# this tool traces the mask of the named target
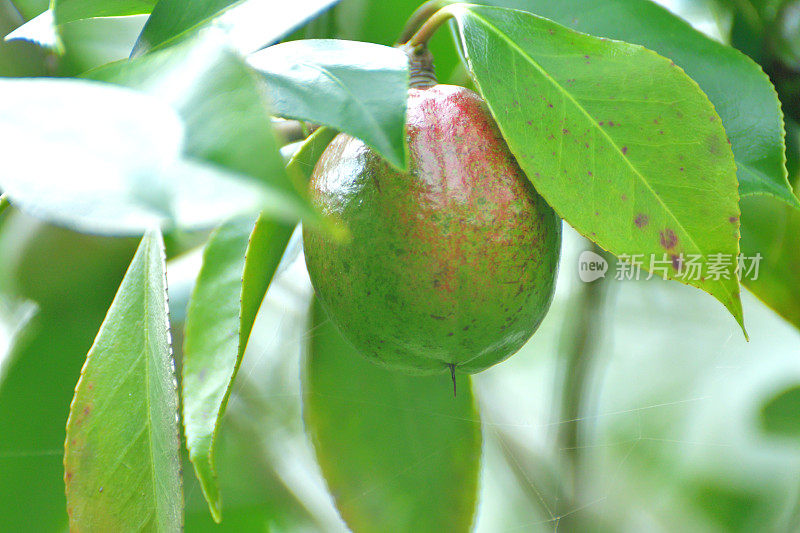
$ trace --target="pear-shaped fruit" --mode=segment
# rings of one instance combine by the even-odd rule
[[[315,231],[303,231],[307,269],[320,301],[341,332],[363,355],[389,367],[426,374],[454,370],[471,373],[486,369],[516,352],[533,334],[545,316],[553,295],[561,241],[560,219],[533,188],[509,150],[484,102],[473,92],[457,86],[436,85],[427,89],[409,89],[407,121],[411,168],[407,174],[394,169],[361,141],[340,133],[322,154],[311,179],[311,198],[323,212],[337,217],[347,225],[353,238],[343,243]]]

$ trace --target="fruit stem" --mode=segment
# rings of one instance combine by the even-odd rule
[[[454,16],[452,10],[447,7],[453,2],[446,2],[444,6],[430,15],[413,35],[403,44],[410,47],[415,48],[422,46],[426,46],[428,41],[439,28],[443,24],[449,20]],[[425,8],[424,4],[420,9]]]
[[[420,6],[411,16],[408,20],[401,33],[396,44],[398,45],[407,43],[426,21],[432,17],[437,12],[453,2],[453,0],[429,0]]]
[[[0,194],[0,214],[2,214],[5,210],[10,204],[10,203],[6,194],[2,194],[1,196]]]
[[[424,89],[434,86],[438,83],[435,73],[432,55],[425,45],[421,45],[416,47],[412,47],[407,44],[399,46],[407,55],[409,62],[409,88]]]

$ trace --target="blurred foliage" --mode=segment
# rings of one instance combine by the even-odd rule
[[[0,500],[4,504],[0,517],[0,529],[7,531],[53,531],[66,529],[67,519],[63,480],[63,448],[66,422],[71,398],[81,367],[135,249],[136,240],[92,237],[45,225],[20,213],[13,213],[3,223],[0,235],[0,294],[7,298],[19,298],[36,303],[37,312],[7,357],[0,383]]]

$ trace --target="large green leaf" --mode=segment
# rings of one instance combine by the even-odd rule
[[[235,219],[221,226],[212,236],[205,249],[202,267],[189,305],[184,342],[183,391],[184,421],[190,457],[213,516],[217,522],[221,519],[221,504],[213,458],[216,430],[223,414],[232,383],[241,361],[258,309],[271,281],[294,227],[272,223],[262,217],[255,223],[250,217]]]
[[[686,22],[650,0],[481,0],[477,2],[525,10],[585,33],[642,45],[672,60],[697,82],[715,106],[731,142],[737,166],[740,195],[765,194],[774,196],[795,207],[800,207],[787,180],[785,166],[783,121],[778,97],[768,78],[757,64],[739,51],[711,39],[694,29]]]
[[[67,501],[71,530],[121,531],[138,530],[179,531],[182,527],[183,496],[180,475],[177,386],[170,344],[163,242],[158,231],[148,231],[142,240],[84,364],[71,406],[67,427],[64,462]]]
[[[265,208],[278,215],[295,220],[299,202],[287,193],[221,168],[182,157],[183,125],[174,110],[156,98],[127,89],[88,81],[41,79],[0,79],[0,90],[5,95],[0,104],[0,144],[4,146],[3,171],[0,186],[16,206],[37,216],[87,232],[111,234],[140,234],[153,225],[172,226],[188,229],[211,227],[234,214]]]
[[[304,417],[321,469],[341,515],[352,530],[360,532],[413,531],[469,531],[474,513],[481,449],[480,419],[476,411],[468,376],[457,375],[458,394],[454,399],[449,376],[412,376],[384,369],[366,360],[342,337],[319,304],[315,302],[307,354],[303,366]]]
[[[285,117],[321,123],[360,138],[396,167],[406,168],[405,129],[405,113],[408,83],[408,58],[400,49],[363,42],[320,39],[292,41],[269,47],[250,56],[248,62],[265,76],[269,86],[274,112]]]
[[[509,146],[537,190],[564,219],[584,235],[615,255],[638,255],[647,269],[655,259],[659,274],[701,288],[720,300],[743,327],[739,285],[734,273],[738,251],[739,211],[735,163],[719,117],[699,87],[674,63],[642,47],[584,35],[523,11],[457,4],[448,8],[457,20],[470,69]],[[703,268],[698,276],[681,267],[694,255]],[[728,279],[712,277],[710,263],[716,264]],[[714,254],[724,254],[729,264],[713,260]]]
[[[753,263],[753,259],[760,255],[760,260],[756,260],[758,268],[757,277],[754,269],[751,273],[744,272],[742,277],[744,285],[761,300],[800,330],[800,238],[800,211],[791,208],[773,198],[754,197],[742,199],[742,237],[741,242],[742,254],[746,257],[745,266],[749,269]]]
[[[117,17],[150,13],[157,0],[52,0],[54,17],[57,24],[65,24],[76,20],[103,17]]]
[[[0,391],[0,500],[3,510],[0,514],[0,531],[67,531],[68,523],[64,490],[63,449],[69,405],[83,362],[136,248],[137,240],[88,236],[41,223],[11,209],[3,214],[0,236],[0,299],[7,297],[32,301],[36,306],[36,313],[1,364]]]
[[[129,61],[118,62],[90,73],[91,78],[128,86],[150,93],[171,104],[186,124],[185,152],[189,155],[252,177],[256,182],[266,184],[271,190],[280,191],[283,201],[272,206],[270,213],[287,222],[296,222],[301,217],[311,224],[319,223],[320,219],[305,197],[305,189],[300,189],[288,178],[272,129],[264,82],[249,68],[239,56],[226,50],[213,41],[201,40],[188,42]]]

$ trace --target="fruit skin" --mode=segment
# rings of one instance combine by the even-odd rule
[[[386,366],[414,373],[448,372],[452,363],[459,372],[478,373],[515,353],[533,334],[547,312],[553,294],[561,243],[561,220],[532,187],[511,154],[485,104],[477,94],[461,87],[438,85],[423,90],[409,89],[407,120],[411,173],[402,173],[393,168],[359,140],[340,133],[319,159],[310,182],[312,200],[324,213],[338,217],[348,226],[353,239],[340,243],[318,232],[304,230],[304,246],[308,271],[320,301],[342,333],[362,354]]]

